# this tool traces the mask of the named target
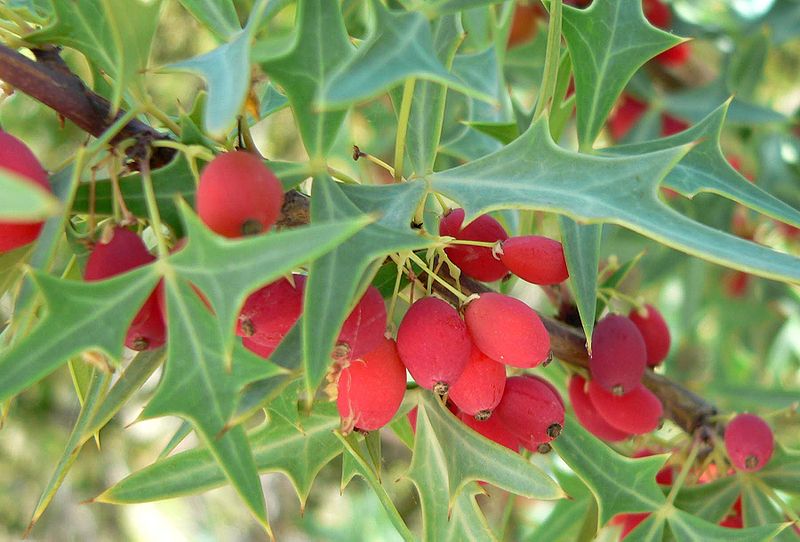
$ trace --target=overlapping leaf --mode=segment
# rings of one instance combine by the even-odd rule
[[[431,187],[458,202],[467,210],[468,218],[490,210],[509,208],[537,209],[564,214],[581,222],[618,224],[678,250],[724,265],[762,276],[790,282],[800,282],[800,260],[755,244],[696,222],[670,208],[658,199],[658,184],[668,172],[690,149],[686,146],[667,149],[633,157],[605,157],[580,154],[557,147],[550,137],[546,121],[540,120],[521,137],[499,151],[476,161],[430,176]]]
[[[35,221],[56,214],[60,208],[58,200],[45,190],[37,185],[26,180],[7,169],[0,167],[0,193],[4,195],[0,201],[0,218],[4,221]]]
[[[750,527],[763,526],[771,524],[780,524],[788,521],[784,514],[766,491],[768,488],[747,474],[740,475],[741,481],[742,513],[744,527]],[[780,542],[796,542],[800,537],[791,529],[785,529],[770,539]]]
[[[234,35],[241,30],[237,14],[232,0],[179,0],[182,6],[215,35],[219,40],[226,41],[232,39]]]
[[[490,5],[502,2],[504,0],[399,0],[410,10],[414,10],[421,11],[431,18],[457,13],[467,9]]]
[[[585,336],[587,346],[591,353],[591,339],[595,321],[595,315],[597,303],[597,276],[600,257],[600,249],[602,234],[602,225],[594,224],[579,224],[569,217],[561,216],[559,221],[565,258],[569,272],[569,277],[575,302],[577,306]]]
[[[675,498],[675,506],[696,516],[711,522],[718,523],[728,514],[741,491],[735,477],[727,476],[709,483],[682,487]]]

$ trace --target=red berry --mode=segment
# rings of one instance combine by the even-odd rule
[[[528,236],[511,237],[502,243],[501,261],[512,273],[526,281],[534,284],[545,285],[557,284],[567,279],[569,275],[562,244],[555,240],[545,237],[532,235]]]
[[[456,382],[450,386],[448,396],[458,407],[462,411],[468,415],[486,420],[502,398],[506,380],[505,366],[489,358],[473,345],[469,360],[464,370]]]
[[[503,396],[494,413],[505,427],[520,440],[521,444],[532,451],[536,451],[540,444],[549,442],[557,437],[563,428],[564,422],[564,408],[563,403],[558,393],[554,393],[552,387],[542,379],[528,375],[508,377]]]
[[[660,424],[663,413],[663,407],[657,396],[641,385],[622,396],[614,395],[591,380],[589,386],[589,396],[593,405],[601,416],[614,428],[632,434],[644,434],[657,429]]]
[[[621,140],[633,127],[637,123],[647,110],[647,104],[627,94],[623,94],[620,102],[608,121],[608,127],[614,140]]]
[[[225,237],[234,238],[266,231],[277,221],[283,202],[283,191],[281,183],[268,167],[255,155],[242,151],[220,154],[207,165],[201,174],[196,196],[196,203],[199,216],[210,229]]]
[[[718,525],[729,528],[738,529],[743,528],[742,503],[741,494],[735,502],[728,516],[721,521]]]
[[[630,320],[635,324],[644,339],[647,355],[647,364],[650,366],[656,366],[664,360],[669,352],[671,340],[669,329],[662,315],[654,306],[647,304],[644,308],[644,312],[632,310],[629,315]]]
[[[253,340],[249,337],[243,337],[242,342],[243,346],[252,352],[265,359],[269,358],[274,351],[277,347],[277,345],[263,345]]]
[[[550,338],[541,320],[534,310],[520,300],[499,293],[485,293],[468,303],[465,312],[465,320],[471,336],[476,346],[490,358],[508,365],[523,368],[535,367],[547,359],[550,353]]]
[[[662,29],[670,28],[672,21],[672,14],[669,7],[659,0],[644,0],[643,5],[643,11],[646,18],[652,25]]]
[[[691,51],[690,44],[686,42],[677,45],[659,54],[655,58],[656,61],[665,66],[672,66],[676,67],[685,64],[691,56]]]
[[[448,391],[450,385],[454,384],[464,370],[470,357],[472,346],[466,326],[456,310],[447,302],[434,297],[426,297],[417,301],[409,308],[398,329],[397,336],[397,347],[402,360],[411,375],[420,386],[443,395]]]
[[[95,281],[109,278],[150,263],[156,259],[149,252],[140,237],[131,231],[121,227],[115,227],[110,240],[106,243],[97,243],[87,261],[84,274],[85,281]],[[155,289],[134,318],[128,330],[125,343],[129,348],[140,351],[157,348],[165,343],[166,330],[158,300],[158,289]]]
[[[398,411],[406,389],[406,371],[398,355],[394,339],[383,338],[378,347],[361,358],[352,360],[342,371],[339,377],[337,403],[338,410],[346,428],[354,427],[366,431],[378,429],[387,424]]]
[[[417,415],[418,407],[414,407],[407,413],[407,417],[411,426],[413,434],[414,433],[416,433]]]
[[[463,423],[486,438],[515,452],[519,452],[519,439],[512,433],[495,417],[483,420],[478,420],[466,413],[461,413],[459,417]]]
[[[528,4],[520,4],[515,7],[507,45],[510,48],[530,40],[535,34],[537,25],[536,21],[543,16],[541,8],[537,3],[532,3]]]
[[[622,395],[639,386],[647,364],[647,353],[644,339],[636,326],[629,318],[619,315],[610,314],[598,322],[592,336],[592,351],[589,362],[592,381],[612,392]]]
[[[666,466],[658,471],[655,478],[657,483],[661,485],[673,485],[674,469],[670,466]],[[645,448],[636,452],[633,456],[635,458],[642,458],[660,454],[664,452]]]
[[[751,276],[744,272],[735,270],[726,273],[723,278],[723,285],[727,295],[732,298],[740,298],[746,295],[748,286],[750,282]]]
[[[464,245],[455,245],[444,249],[447,256],[464,274],[480,281],[489,282],[498,280],[504,277],[508,272],[504,264],[493,255],[492,248],[487,247]],[[440,235],[450,236],[460,240],[487,242],[503,241],[509,237],[500,223],[489,215],[481,215],[465,227],[461,227],[465,216],[464,209],[458,208],[450,211],[440,222]]]
[[[649,516],[649,513],[634,513],[630,514],[620,514],[614,517],[610,523],[616,525],[622,525],[622,530],[620,534],[620,540],[624,539],[625,537]]]
[[[626,439],[631,435],[623,431],[617,429],[610,425],[597,411],[591,402],[586,389],[586,382],[581,376],[576,374],[570,380],[568,388],[569,398],[576,416],[581,425],[591,433],[601,439],[612,442],[621,441]]]
[[[240,313],[237,324],[237,335],[248,338],[247,344],[254,343],[274,350],[297,321],[302,311],[305,275],[293,275],[294,285],[287,279],[282,278],[259,289],[248,297]]]
[[[771,457],[774,449],[774,437],[771,429],[767,423],[757,415],[749,414],[739,414],[726,426],[724,439],[727,452],[732,463],[737,469],[750,472],[758,471],[764,467]]]
[[[21,141],[8,133],[0,131],[0,169],[8,171],[51,192],[47,174],[31,150]],[[39,235],[43,226],[43,222],[10,222],[0,221],[0,254],[33,242]]]
[[[366,292],[359,301],[346,320],[343,325],[338,338],[338,344],[347,346],[350,359],[356,359],[372,351],[381,343],[386,331],[387,315],[384,300],[378,289],[370,285]]]
[[[662,124],[661,135],[665,137],[673,135],[688,129],[689,124],[684,121],[666,113],[662,113]]]

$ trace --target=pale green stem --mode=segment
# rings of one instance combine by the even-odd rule
[[[162,259],[169,256],[169,251],[165,240],[163,234],[162,224],[149,166],[149,159],[141,160],[141,176],[147,204],[149,218],[156,238],[159,256]]]
[[[542,83],[540,87],[540,92],[532,121],[537,121],[546,110],[553,97],[556,85],[560,58],[561,46],[561,37],[562,7],[561,0],[551,0],[550,5],[550,17],[548,31],[545,61]]]
[[[406,139],[411,108],[415,84],[415,78],[410,78],[405,81],[403,92],[401,106],[398,119],[395,148],[394,165],[394,176],[396,183],[402,180],[403,165],[405,154]]]
[[[667,504],[671,505],[673,504],[678,493],[683,486],[690,471],[697,457],[700,448],[699,443],[696,439],[692,444],[689,455],[684,462],[680,472],[671,489],[667,497]]]
[[[413,252],[409,252],[409,258],[411,259],[421,267],[428,275],[432,279],[439,283],[458,298],[461,303],[465,302],[468,297],[458,290],[431,270],[427,264]]]
[[[165,126],[176,135],[181,135],[181,127],[176,123],[164,112],[151,101],[145,104],[145,111],[160,121]]]

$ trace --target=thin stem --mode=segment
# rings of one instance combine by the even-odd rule
[[[22,32],[26,34],[33,31],[33,30],[27,23],[24,19],[11,9],[0,3],[0,14],[5,18],[10,20],[16,24]]]
[[[433,280],[437,282],[454,295],[461,303],[465,302],[468,296],[465,295],[435,273],[431,271],[428,265],[412,251],[413,252],[409,252],[409,258],[419,265],[425,271],[428,276],[433,278]]]
[[[263,160],[264,158],[259,151],[252,136],[246,117],[239,117],[239,132],[244,141],[245,149],[256,155]]]
[[[178,124],[174,122],[171,118],[151,101],[145,105],[145,111],[160,121],[165,126],[176,135],[180,135],[182,130]]]
[[[333,177],[345,183],[345,184],[360,185],[361,183],[347,174],[328,165],[327,169],[329,174]]]
[[[397,272],[394,286],[392,296],[389,307],[388,312],[388,321],[391,327],[394,328],[394,313],[396,308],[398,296],[399,296],[403,273],[403,266],[397,264]]]
[[[402,176],[405,153],[406,138],[408,129],[408,123],[410,115],[416,78],[410,78],[405,81],[403,92],[401,106],[398,118],[398,123],[396,137],[394,161],[394,174],[395,182],[401,182]]]
[[[465,245],[483,247],[492,248],[498,244],[498,242],[487,242],[477,241],[465,239],[466,240],[458,239],[454,239],[445,243],[448,245]]]
[[[696,459],[701,446],[699,441],[695,439],[692,444],[689,455],[684,462],[680,472],[672,487],[668,496],[667,497],[667,504],[672,505],[678,493],[683,486],[690,471]]]
[[[548,31],[545,61],[542,83],[540,87],[540,93],[534,113],[532,121],[537,121],[546,110],[553,97],[556,85],[560,58],[561,46],[561,37],[562,7],[561,0],[551,0],[550,5],[550,17]]]
[[[151,176],[149,164],[149,159],[141,161],[141,173],[143,186],[147,203],[148,213],[156,238],[159,256],[162,259],[167,257],[169,253],[163,234],[162,224]]]

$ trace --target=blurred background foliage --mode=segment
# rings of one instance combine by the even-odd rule
[[[800,448],[800,425],[796,411],[800,390],[800,288],[741,274],[680,254],[623,229],[605,226],[603,246],[605,259],[624,262],[644,253],[622,290],[657,304],[668,320],[676,346],[664,371],[719,406],[721,411],[753,409],[770,417],[784,446]],[[767,190],[800,209],[800,142],[796,120],[800,117],[800,4],[796,0],[674,0],[675,33],[695,38],[689,63],[676,69],[648,65],[632,82],[629,91],[645,97],[654,111],[666,111],[688,122],[696,121],[731,93],[752,106],[727,122],[722,141],[725,154],[740,159],[742,171]],[[180,422],[171,418],[135,423],[144,396],[130,404],[103,430],[97,443],[88,443],[33,535],[38,540],[135,540],[148,541],[259,540],[262,536],[230,488],[221,488],[199,496],[153,504],[121,506],[76,503],[88,500],[129,473],[154,461]],[[0,539],[15,539],[25,530],[35,503],[61,453],[79,409],[66,366],[20,396],[3,423],[0,448]],[[374,495],[357,479],[340,495],[341,461],[336,460],[322,470],[303,512],[287,478],[275,473],[263,477],[272,525],[280,540],[400,540]],[[507,51],[502,68],[510,91],[496,111],[452,91],[448,99],[442,149],[436,169],[442,169],[496,150],[500,142],[461,123],[466,118],[488,122],[515,120],[524,125],[535,97],[543,63],[544,33],[539,31],[531,40]],[[352,144],[391,163],[396,125],[392,102],[385,96],[354,108],[334,147],[331,165],[367,182],[387,183],[387,173],[366,160],[352,161]],[[87,137],[51,110],[18,92],[0,101],[0,126],[30,144],[48,170],[57,170]],[[757,242],[800,255],[800,233],[740,209],[725,199],[705,194],[690,200],[679,198],[670,201],[685,214],[717,228],[730,231],[734,220],[742,221]],[[175,0],[164,0],[151,58],[153,68],[202,54],[216,47],[217,41]],[[486,6],[463,12],[462,22],[467,34],[453,69],[464,78],[491,79],[490,65],[498,56],[485,54],[493,39]],[[306,158],[289,108],[281,108],[251,129],[264,156],[290,161]],[[145,79],[156,105],[172,115],[191,108],[203,82],[190,75],[152,71]],[[521,540],[547,517],[553,503],[517,502],[508,540]],[[296,8],[290,3],[261,29],[260,47],[281,47],[291,34]],[[384,431],[385,478],[399,479],[409,460],[408,451]],[[365,1],[342,0],[350,36],[363,37],[366,31]],[[100,94],[107,90],[78,52],[66,49],[63,55],[72,69]],[[507,494],[493,489],[480,502],[494,518],[507,512]],[[634,142],[659,135],[651,113],[624,138]],[[416,494],[409,482],[399,484],[398,507],[404,515],[416,507]],[[255,92],[264,108],[271,90],[263,74],[255,73]],[[541,231],[556,233],[555,217],[537,216]],[[509,212],[499,214],[511,233],[518,227],[516,216]],[[235,0],[243,20],[253,1]],[[575,133],[567,129],[562,145],[574,146]],[[517,283],[514,293],[522,297],[535,295]],[[140,394],[152,392],[155,378]],[[191,436],[180,447],[194,446]]]

